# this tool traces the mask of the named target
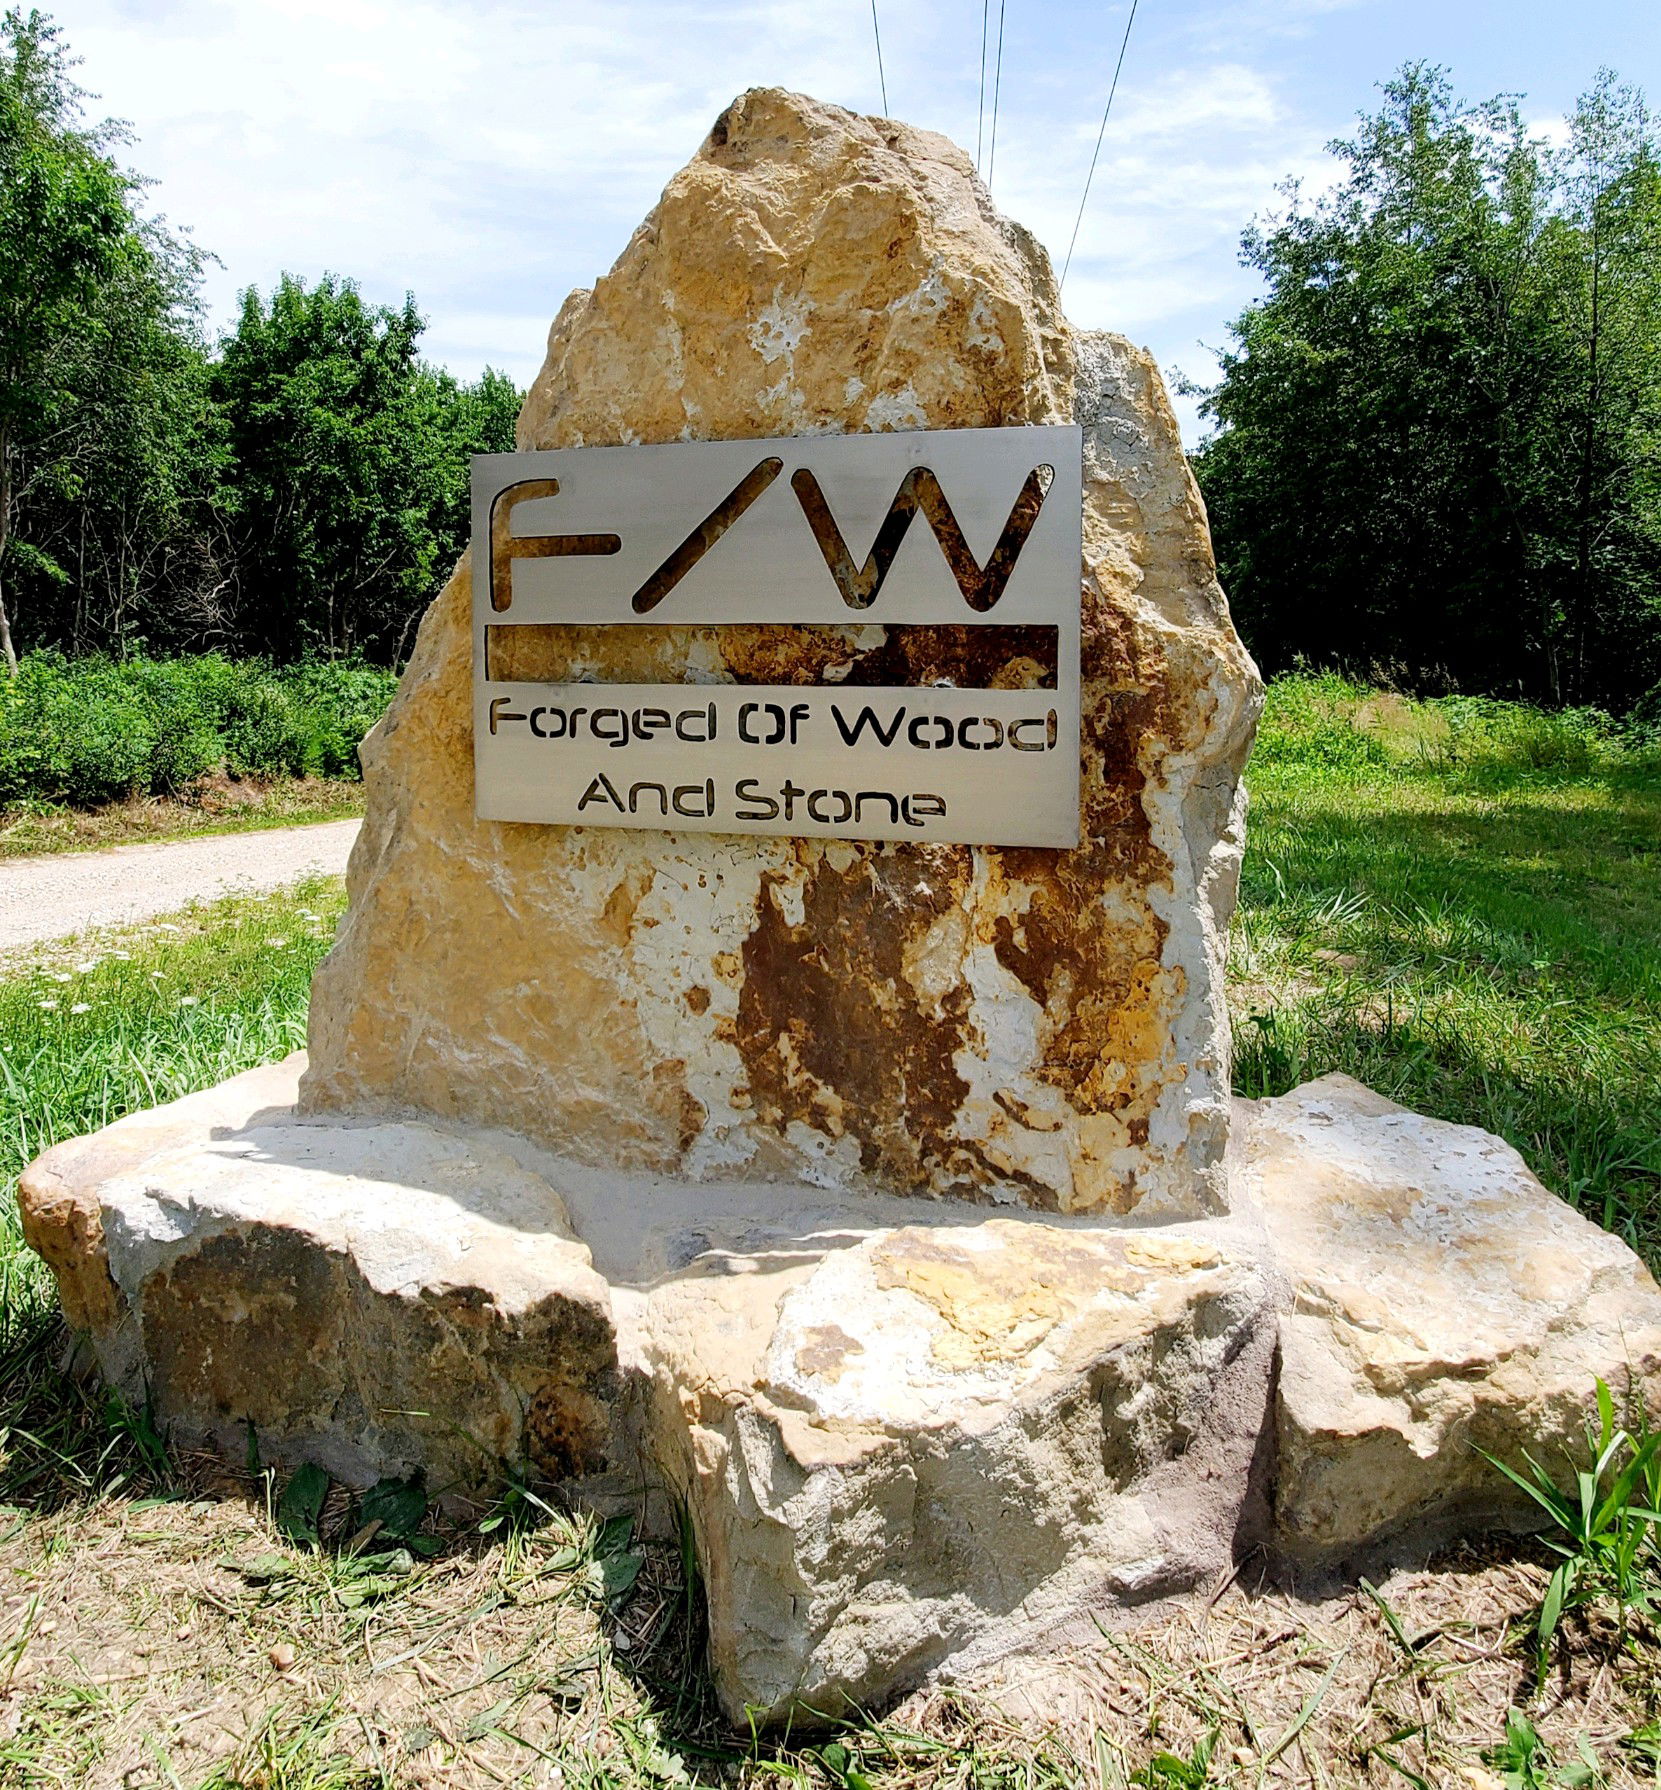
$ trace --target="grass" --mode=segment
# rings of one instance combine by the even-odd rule
[[[88,809],[44,802],[0,812],[0,860],[206,835],[243,832],[349,818],[363,813],[363,787],[359,780],[316,778],[282,778],[269,781],[237,781],[222,776],[201,781],[180,796],[138,796]]]
[[[1152,1632],[1107,1636],[962,1690],[931,1692],[830,1736],[736,1737],[716,1719],[701,1668],[697,1588],[683,1550],[546,1508],[535,1487],[509,1487],[497,1510],[423,1517],[418,1536],[373,1532],[346,1492],[168,1452],[145,1415],[64,1377],[48,1289],[12,1231],[0,1239],[0,1787],[123,1785],[148,1790],[375,1790],[394,1785],[654,1786],[698,1782],[918,1790],[1220,1785],[1562,1786],[1661,1782],[1661,1653],[1641,1605],[1565,1599],[1543,1688],[1536,1681],[1538,1623],[1558,1554],[1474,1546],[1318,1604],[1242,1581]],[[1317,678],[1278,684],[1252,777],[1254,809],[1233,967],[1241,1091],[1266,1094],[1339,1068],[1419,1108],[1502,1131],[1552,1185],[1655,1258],[1661,1241],[1661,1166],[1654,1113],[1661,1077],[1661,781],[1652,747],[1596,717],[1549,718],[1492,706],[1412,703]],[[283,1053],[301,1041],[308,979],[341,906],[338,882],[279,896],[235,899],[121,939],[52,954],[0,976],[0,1173],[52,1141]],[[1653,1577],[1652,1558],[1616,1563]]]
[[[1251,766],[1249,844],[1231,956],[1237,1092],[1269,1096],[1336,1069],[1430,1115],[1479,1125],[1511,1140],[1547,1184],[1597,1222],[1624,1235],[1655,1268],[1661,1249],[1661,750],[1643,741],[1627,746],[1587,720],[1578,733],[1549,716],[1530,734],[1527,710],[1383,699],[1329,677],[1277,684],[1261,751]]]
[[[42,1271],[20,1241],[13,1190],[17,1174],[37,1153],[62,1139],[99,1128],[127,1112],[181,1096],[303,1046],[310,977],[332,936],[344,899],[339,879],[317,879],[277,896],[233,898],[152,924],[110,942],[78,940],[0,973],[0,1173],[6,1191],[0,1217],[0,1367],[11,1399],[49,1309]],[[0,1497],[5,1495],[10,1462],[0,1469]]]

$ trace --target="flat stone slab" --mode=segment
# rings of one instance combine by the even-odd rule
[[[1586,1220],[1536,1180],[1515,1150],[1488,1132],[1422,1117],[1336,1074],[1255,1106],[1247,1120],[1235,1187],[1260,1212],[1291,1290],[1291,1305],[1280,1320],[1280,1367],[1276,1396],[1276,1516],[1281,1546],[1300,1559],[1344,1558],[1382,1536],[1454,1528],[1491,1506],[1497,1477],[1481,1451],[1514,1461],[1523,1447],[1553,1466],[1584,1450],[1584,1430],[1594,1379],[1660,1394],[1661,1306],[1649,1271],[1620,1239]]]
[[[438,1121],[296,1116],[297,1057],[49,1151],[20,1186],[27,1237],[56,1271],[66,1311],[109,1381],[152,1403],[177,1436],[243,1457],[250,1422],[268,1459],[314,1459],[349,1482],[422,1467],[437,1491],[481,1490],[507,1462],[537,1471],[604,1509],[626,1500],[666,1526],[677,1500],[693,1513],[708,1601],[715,1682],[735,1720],[870,1705],[923,1679],[1058,1642],[1156,1600],[1210,1585],[1251,1547],[1323,1570],[1381,1548],[1520,1519],[1478,1446],[1504,1456],[1573,1444],[1599,1378],[1654,1398],[1661,1355],[1661,1293],[1630,1251],[1551,1196],[1498,1139],[1407,1113],[1340,1076],[1237,1110],[1231,1216],[1162,1225],[1002,1211],[971,1219],[961,1204],[849,1195],[804,1184],[701,1183],[573,1165],[512,1134]]]

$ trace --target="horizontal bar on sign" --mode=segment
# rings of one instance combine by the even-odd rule
[[[1042,625],[870,623],[627,624],[623,625],[529,623],[485,626],[486,678],[490,682],[787,685],[871,688],[1056,689],[1060,630]]]

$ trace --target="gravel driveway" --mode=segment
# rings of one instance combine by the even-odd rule
[[[0,861],[0,953],[89,930],[137,922],[238,890],[273,891],[313,873],[342,873],[361,822],[352,820]]]

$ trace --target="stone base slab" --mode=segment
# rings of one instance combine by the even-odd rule
[[[782,1186],[702,1184],[572,1165],[513,1135],[429,1120],[296,1116],[299,1056],[58,1147],[30,1167],[19,1189],[27,1237],[55,1271],[66,1313],[109,1381],[151,1404],[177,1437],[244,1458],[251,1423],[266,1459],[315,1460],[349,1483],[421,1467],[436,1492],[482,1491],[507,1462],[535,1470],[603,1509],[628,1504],[661,1525],[684,1502],[697,1530],[718,1691],[735,1719],[868,1706],[935,1673],[961,1672],[1214,1581],[1249,1549],[1326,1571],[1374,1552],[1523,1517],[1479,1452],[1552,1458],[1578,1441],[1597,1378],[1654,1400],[1661,1389],[1661,1293],[1629,1249],[1554,1198],[1499,1139],[1408,1113],[1340,1076],[1263,1103],[1237,1102],[1229,1217],[1160,1225],[990,1210]]]

